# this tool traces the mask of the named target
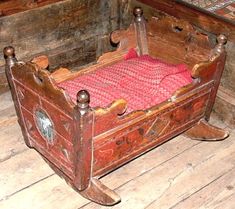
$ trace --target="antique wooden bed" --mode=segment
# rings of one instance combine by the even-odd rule
[[[224,66],[226,53],[224,47],[227,38],[221,34],[218,38],[218,43],[213,45],[205,34],[201,33],[188,23],[169,16],[160,19],[153,17],[146,22],[141,8],[134,8],[134,23],[126,30],[115,31],[111,34],[112,42],[119,43],[117,50],[107,53],[100,57],[96,64],[87,67],[76,73],[62,67],[52,73],[48,70],[48,59],[44,56],[38,57],[27,63],[17,61],[13,47],[7,47],[3,50],[6,61],[6,71],[19,121],[26,144],[40,153],[48,164],[77,191],[86,198],[103,205],[112,205],[121,201],[118,195],[100,182],[99,178],[129,161],[174,137],[179,134],[183,133],[190,138],[200,140],[222,140],[228,136],[227,132],[211,125],[208,122]]]

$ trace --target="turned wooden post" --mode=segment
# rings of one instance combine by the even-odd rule
[[[20,108],[20,104],[17,97],[17,91],[13,82],[13,79],[11,69],[16,63],[17,65],[17,60],[15,56],[15,50],[12,46],[8,46],[3,49],[3,52],[6,63],[5,66],[5,70],[7,79],[11,92],[12,98],[14,102],[15,109],[18,117],[18,122],[21,127],[22,133],[24,137],[25,142],[28,147],[31,147],[30,141],[28,137],[26,127],[24,123],[24,120],[21,113]]]
[[[218,60],[216,66],[216,71],[214,74],[214,79],[213,77],[214,82],[213,93],[211,96],[210,101],[207,106],[206,116],[206,120],[209,120],[212,109],[216,98],[216,96],[219,86],[222,75],[224,69],[226,58],[225,44],[227,43],[227,37],[223,35],[219,35],[217,38],[217,42],[218,42],[214,49],[213,49],[211,54],[210,56],[210,60],[213,61]]]
[[[136,33],[137,44],[139,51],[139,55],[149,54],[148,53],[148,43],[147,38],[146,23],[145,19],[143,15],[143,11],[142,8],[138,7],[135,7],[133,13],[135,17],[134,20],[135,27]]]
[[[77,104],[75,108],[74,119],[75,127],[74,140],[73,147],[74,145],[75,157],[74,161],[75,169],[75,176],[74,183],[77,189],[81,191],[86,189],[89,186],[91,178],[92,167],[93,145],[92,139],[93,133],[93,112],[89,105],[90,96],[87,90],[82,90],[77,93]]]

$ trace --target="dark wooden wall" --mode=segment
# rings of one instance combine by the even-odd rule
[[[64,1],[62,0],[1,0],[0,3],[0,16],[6,16],[17,13],[33,9],[47,5],[53,3],[61,1]]]
[[[41,54],[45,54],[49,56],[50,64],[50,68],[55,68],[59,66],[74,68],[95,61],[98,56],[105,51],[112,49],[109,43],[109,32],[125,26],[125,22],[130,19],[128,17],[129,0],[66,0],[62,1],[54,0],[38,0],[38,6],[33,5],[38,9],[30,9],[28,2],[33,0],[18,0],[16,1],[4,1],[0,3],[0,11],[2,11],[2,15],[0,18],[0,46],[1,50],[4,46],[11,45],[15,47],[18,59],[23,60],[27,60],[33,57]],[[7,86],[4,70],[4,60],[1,55],[0,62],[0,92],[5,91]],[[20,3],[22,3],[23,7],[19,7]],[[51,3],[46,5],[46,3]]]

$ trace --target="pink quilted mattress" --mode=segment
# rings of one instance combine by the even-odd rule
[[[149,55],[139,56],[132,50],[126,56],[124,60],[110,66],[102,68],[88,74],[77,77],[71,80],[68,80],[60,83],[59,86],[66,90],[71,97],[73,101],[76,101],[76,95],[78,91],[84,89],[89,91],[91,97],[90,102],[91,107],[106,107],[115,100],[121,98],[127,101],[127,113],[136,110],[146,109],[162,102],[170,98],[175,91],[181,87],[186,85],[192,82],[191,75],[185,64],[174,65],[165,63],[157,59],[151,58]]]

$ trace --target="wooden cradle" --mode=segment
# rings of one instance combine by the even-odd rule
[[[149,150],[183,132],[192,139],[205,140],[222,140],[228,136],[227,132],[210,125],[208,121],[216,95],[225,60],[225,54],[224,45],[227,39],[222,35],[218,37],[218,44],[212,48],[207,36],[193,28],[189,23],[167,16],[161,19],[152,16],[145,29],[145,22],[140,8],[134,8],[135,22],[126,30],[120,30],[112,33],[112,41],[119,44],[116,51],[107,53],[100,57],[97,63],[78,72],[72,72],[63,68],[51,73],[47,70],[48,60],[43,56],[34,59],[30,62],[25,63],[16,61],[13,47],[7,47],[3,50],[6,61],[6,71],[19,121],[25,142],[29,147],[34,148],[41,154],[47,163],[77,191],[86,198],[103,205],[113,205],[120,201],[119,196],[100,182],[99,178]],[[110,66],[119,62],[130,49],[135,49],[140,54],[147,54],[173,64],[185,63],[191,71],[193,82],[177,90],[168,100],[143,110],[138,110],[123,114],[128,104],[124,99],[118,99],[114,101],[107,107],[90,107],[89,103],[91,98],[86,90],[79,91],[77,95],[77,102],[73,102],[69,96],[62,88],[58,87],[58,83],[91,73],[105,66]]]

